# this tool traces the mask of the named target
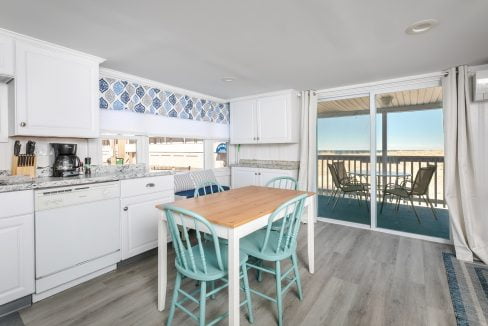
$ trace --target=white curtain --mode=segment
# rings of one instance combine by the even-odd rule
[[[316,143],[317,105],[317,95],[315,91],[303,91],[301,94],[301,118],[300,141],[300,162],[298,182],[299,190],[316,192],[316,170],[317,166]]]
[[[457,258],[469,261],[473,261],[473,254],[484,262],[488,263],[488,135],[488,102],[471,103],[472,92],[468,72],[468,67],[461,66],[457,68],[452,68],[442,80],[443,88],[445,148],[445,177],[446,199],[450,214],[451,230]]]

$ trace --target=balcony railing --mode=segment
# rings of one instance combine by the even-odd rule
[[[377,155],[376,171],[387,172],[388,177],[377,177],[378,183],[377,188],[380,194],[385,183],[400,183],[404,177],[396,177],[397,174],[410,174],[411,181],[415,178],[416,174],[420,167],[424,167],[428,165],[432,165],[436,166],[436,171],[429,185],[429,196],[436,207],[446,207],[444,181],[444,156],[385,156]],[[333,180],[327,165],[333,162],[343,161],[348,172],[352,174],[363,174],[361,181],[370,184],[370,178],[367,174],[371,170],[370,155],[346,155],[328,154],[326,155],[318,155],[318,186],[319,194],[327,194],[334,189]],[[420,201],[417,203],[422,206],[423,202]]]

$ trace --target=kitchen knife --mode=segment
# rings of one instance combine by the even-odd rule
[[[35,148],[35,144],[37,144],[33,141],[29,140],[26,145],[26,154],[30,155],[34,155]]]
[[[21,148],[21,145],[19,140],[16,140],[14,144],[14,154],[15,156],[19,156]]]

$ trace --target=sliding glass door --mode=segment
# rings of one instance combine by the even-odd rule
[[[318,216],[341,223],[352,223],[356,225],[435,238],[449,239],[449,218],[444,196],[444,167],[442,89],[439,82],[431,81],[427,83],[419,83],[417,87],[408,84],[405,88],[393,87],[372,88],[367,93],[351,96],[329,96],[319,97],[317,129],[318,199]]]
[[[443,129],[442,88],[438,86],[375,94],[375,98],[377,117],[376,121],[377,165],[378,176],[377,181],[377,227],[392,230],[440,238],[449,239],[449,224],[444,193],[444,152]]]
[[[336,99],[319,102],[318,107],[317,137],[318,151],[318,216],[348,222],[370,225],[369,195],[370,147],[370,106],[369,95],[356,97]]]

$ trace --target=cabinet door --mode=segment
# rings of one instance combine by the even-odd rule
[[[0,75],[14,76],[14,43],[13,39],[7,36],[0,35]]]
[[[158,193],[130,198],[124,199],[122,203],[122,259],[126,259],[157,247],[158,243],[158,220],[162,212],[154,206],[174,201],[174,196],[172,191],[166,192]]]
[[[257,100],[257,134],[259,143],[284,143],[291,142],[291,136],[292,132],[291,127],[291,110],[289,100],[289,95],[279,95],[275,96],[272,96],[261,98]]]
[[[7,85],[3,84],[0,84],[0,143],[4,142],[8,142],[8,99],[7,95],[8,93],[8,89]]]
[[[26,215],[0,218],[0,260],[1,264],[0,273],[0,305],[4,304],[30,294],[34,293],[34,251],[33,214]]]
[[[287,176],[295,178],[297,177],[297,173],[296,170],[290,170],[270,169],[259,169],[259,185],[261,186],[265,186],[267,182],[271,180],[273,178],[278,177]]]
[[[235,167],[236,168],[232,168],[232,188],[238,188],[253,185],[259,185],[258,182],[258,169],[253,168],[249,168]]]
[[[16,66],[15,95],[16,101],[14,134],[19,135],[40,136],[75,137],[98,137],[98,114],[99,110],[97,106],[98,96],[98,63],[52,47],[42,47],[38,45],[25,42],[17,42],[16,51]]]
[[[230,140],[231,144],[251,144],[257,142],[256,123],[256,100],[248,100],[242,101],[234,102],[230,104]]]

